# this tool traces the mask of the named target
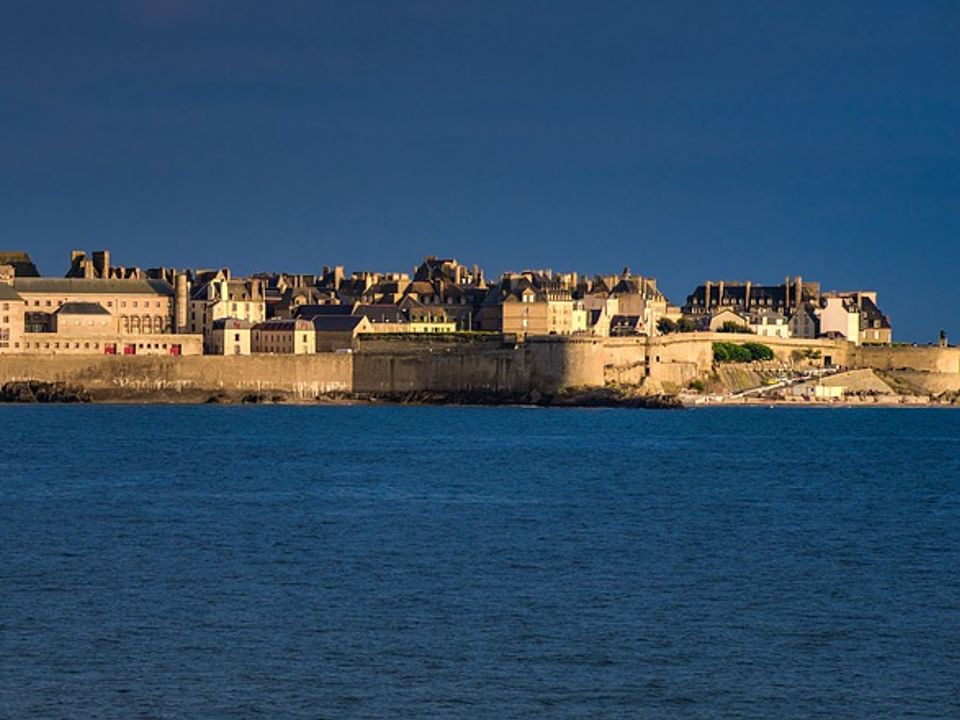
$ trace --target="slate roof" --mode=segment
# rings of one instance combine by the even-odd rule
[[[14,274],[18,277],[39,277],[39,272],[36,266],[30,257],[28,253],[21,251],[0,251],[0,265],[11,265],[14,269]]]
[[[0,300],[11,300],[22,301],[22,298],[13,287],[5,283],[0,283]]]
[[[154,279],[114,279],[110,280],[73,278],[27,277],[14,277],[14,287],[19,293],[30,292],[71,294],[134,294],[174,296],[174,291],[171,285],[164,280]]]
[[[312,319],[313,325],[317,332],[351,332],[364,321],[365,317],[361,315],[319,315]]]
[[[874,321],[879,321],[879,328],[890,329],[891,325],[888,316],[884,315],[874,302],[868,296],[861,296],[861,308],[863,321],[862,328],[874,328]]]
[[[293,310],[295,317],[311,320],[317,317],[340,316],[348,316],[352,314],[354,307],[350,304],[339,304],[335,305],[327,304],[321,305],[301,305]]]
[[[290,331],[311,330],[315,328],[310,321],[302,319],[271,319],[254,325],[253,329],[260,331]]]
[[[387,304],[367,304],[357,306],[354,312],[355,315],[366,316],[371,323],[399,323],[406,322],[406,318],[402,309],[395,305]]]
[[[57,309],[56,314],[61,315],[105,315],[109,316],[111,313],[98,303],[92,302],[66,302]]]
[[[254,325],[249,321],[237,318],[221,318],[213,321],[212,326],[213,329],[249,329]]]

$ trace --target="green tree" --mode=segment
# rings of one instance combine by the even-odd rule
[[[764,361],[773,360],[775,356],[773,350],[768,346],[760,343],[748,342],[743,345],[743,348],[749,352],[752,360]]]
[[[750,328],[735,321],[725,321],[719,329],[718,332],[725,333],[751,333]]]
[[[669,334],[677,331],[677,323],[669,318],[663,317],[658,320],[657,325],[658,331],[662,334]]]

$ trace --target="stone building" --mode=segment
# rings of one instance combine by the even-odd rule
[[[253,324],[246,320],[234,318],[220,318],[213,322],[211,332],[208,353],[216,355],[247,355],[251,354],[252,332]]]
[[[352,351],[357,349],[359,336],[362,334],[371,332],[371,323],[365,315],[315,315],[312,320],[316,335],[316,352]]]
[[[878,308],[876,300],[877,296],[875,292],[861,291],[833,292],[824,295],[820,312],[820,334],[839,334],[858,345],[888,345],[892,343],[892,328],[889,318]]]
[[[791,336],[789,323],[787,318],[781,312],[773,311],[763,310],[758,312],[753,312],[748,315],[748,324],[750,331],[762,337],[766,337],[787,338]]]
[[[571,291],[554,282],[551,277],[527,271],[523,273],[509,273],[502,276],[499,282],[490,288],[477,317],[477,323],[480,330],[515,335],[521,338],[529,335],[572,334],[574,326],[574,304]]]
[[[21,353],[24,331],[24,301],[11,285],[0,281],[0,353]]]
[[[164,280],[140,279],[53,278],[15,275],[8,265],[0,270],[0,335],[8,337],[0,351],[33,354],[195,354],[201,351],[200,337],[174,333],[175,299],[173,288]]]
[[[170,334],[174,331],[175,302],[173,289],[166,281],[147,279],[106,280],[73,278],[48,278],[14,277],[13,287],[25,302],[25,324],[27,332],[55,332],[55,314],[63,304],[71,303],[98,304],[117,321],[117,333],[135,335]]]
[[[756,285],[749,281],[709,281],[697,287],[692,294],[688,296],[682,311],[684,315],[712,315],[724,309],[731,309],[740,313],[768,311],[778,312],[786,316],[790,315],[805,302],[820,303],[820,284],[815,282],[805,282],[798,276],[792,279],[787,277],[782,285]]]
[[[299,319],[274,319],[254,324],[251,330],[251,353],[299,354],[312,354],[316,352],[316,333],[313,323],[307,320]]]
[[[255,324],[262,322],[266,319],[266,303],[263,280],[256,278],[245,280],[231,278],[228,269],[217,271],[205,271],[197,274],[196,283],[190,297],[187,323],[190,332],[203,335],[205,348],[209,353],[211,346],[211,335],[214,321],[225,318],[235,318]]]
[[[413,280],[404,291],[404,299],[416,302],[426,307],[440,309],[449,320],[453,322],[456,330],[468,331],[477,329],[475,319],[486,298],[488,289],[483,270],[476,265],[469,268],[452,258],[441,258],[429,256],[415,269]]]
[[[597,321],[589,324],[587,329],[594,335],[603,335],[611,330],[623,334],[622,320],[611,323],[612,318],[618,316],[640,318],[634,332],[644,335],[658,335],[657,326],[660,319],[666,317],[679,319],[679,309],[670,305],[667,299],[659,290],[655,278],[633,275],[628,267],[619,275],[598,275],[591,279],[586,277],[576,282],[575,298],[580,298],[584,308]]]

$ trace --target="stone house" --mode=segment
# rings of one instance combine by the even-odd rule
[[[300,319],[274,319],[254,324],[251,330],[251,353],[293,354],[312,354],[316,352],[316,333],[314,325],[311,321]]]
[[[213,321],[209,344],[209,354],[220,355],[249,355],[252,350],[252,330],[253,324],[247,320],[236,318],[221,318]]]

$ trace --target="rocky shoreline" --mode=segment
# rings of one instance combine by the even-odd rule
[[[92,397],[82,386],[69,384],[61,382],[49,382],[33,380],[13,381],[5,383],[0,389],[0,403],[17,403],[26,404],[45,403],[68,404],[92,402]]]
[[[81,403],[134,404],[205,404],[228,405],[293,404],[309,405],[322,404],[385,404],[451,406],[484,406],[597,407],[649,409],[681,409],[685,406],[676,395],[647,395],[630,388],[616,386],[568,388],[555,393],[472,390],[449,392],[422,391],[373,393],[329,393],[314,397],[301,397],[281,392],[206,391],[196,390],[181,392],[146,390],[88,391],[80,385],[30,380],[5,383],[0,390],[0,403]]]

